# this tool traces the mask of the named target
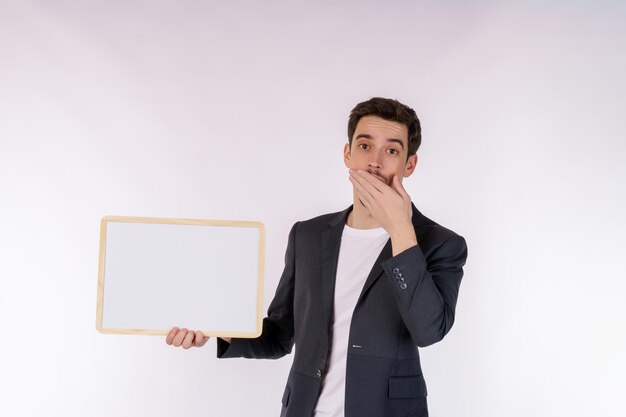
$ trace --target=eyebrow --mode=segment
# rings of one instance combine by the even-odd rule
[[[402,148],[404,151],[404,144],[402,140],[397,138],[387,138],[386,141],[389,142],[394,142],[399,144]],[[355,141],[356,140],[360,138],[363,138],[372,140],[373,138],[371,135],[367,134],[360,134],[355,137]]]

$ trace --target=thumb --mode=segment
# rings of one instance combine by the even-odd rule
[[[195,345],[195,346],[200,347],[204,346],[206,344],[210,337],[204,335],[203,332],[199,331],[197,331],[194,339]]]

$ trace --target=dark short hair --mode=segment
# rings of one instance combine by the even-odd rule
[[[349,117],[348,128],[348,133],[349,145],[351,149],[352,139],[357,125],[360,119],[365,116],[377,116],[387,120],[398,122],[407,126],[408,130],[408,153],[407,157],[415,154],[421,144],[421,127],[420,122],[414,110],[396,100],[392,99],[375,97],[357,104],[351,112]]]

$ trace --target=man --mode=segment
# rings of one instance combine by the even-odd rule
[[[415,171],[421,138],[420,123],[414,111],[396,100],[374,98],[357,105],[351,112],[348,127],[348,143],[344,148],[344,159],[353,188],[353,205],[344,211],[320,216],[294,225],[289,235],[284,270],[263,325],[263,334],[257,339],[218,339],[218,357],[277,358],[290,353],[295,342],[297,347],[284,395],[281,417],[356,417],[427,416],[426,387],[422,374],[417,346],[424,347],[440,341],[451,328],[467,250],[464,238],[424,217],[413,205],[401,182]],[[205,345],[207,338],[201,333],[173,327],[166,339],[167,343],[186,348]]]

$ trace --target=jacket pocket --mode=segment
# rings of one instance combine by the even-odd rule
[[[427,391],[425,382],[423,376],[400,376],[396,377],[390,377],[389,380],[388,394],[389,398],[418,398],[427,396]]]

